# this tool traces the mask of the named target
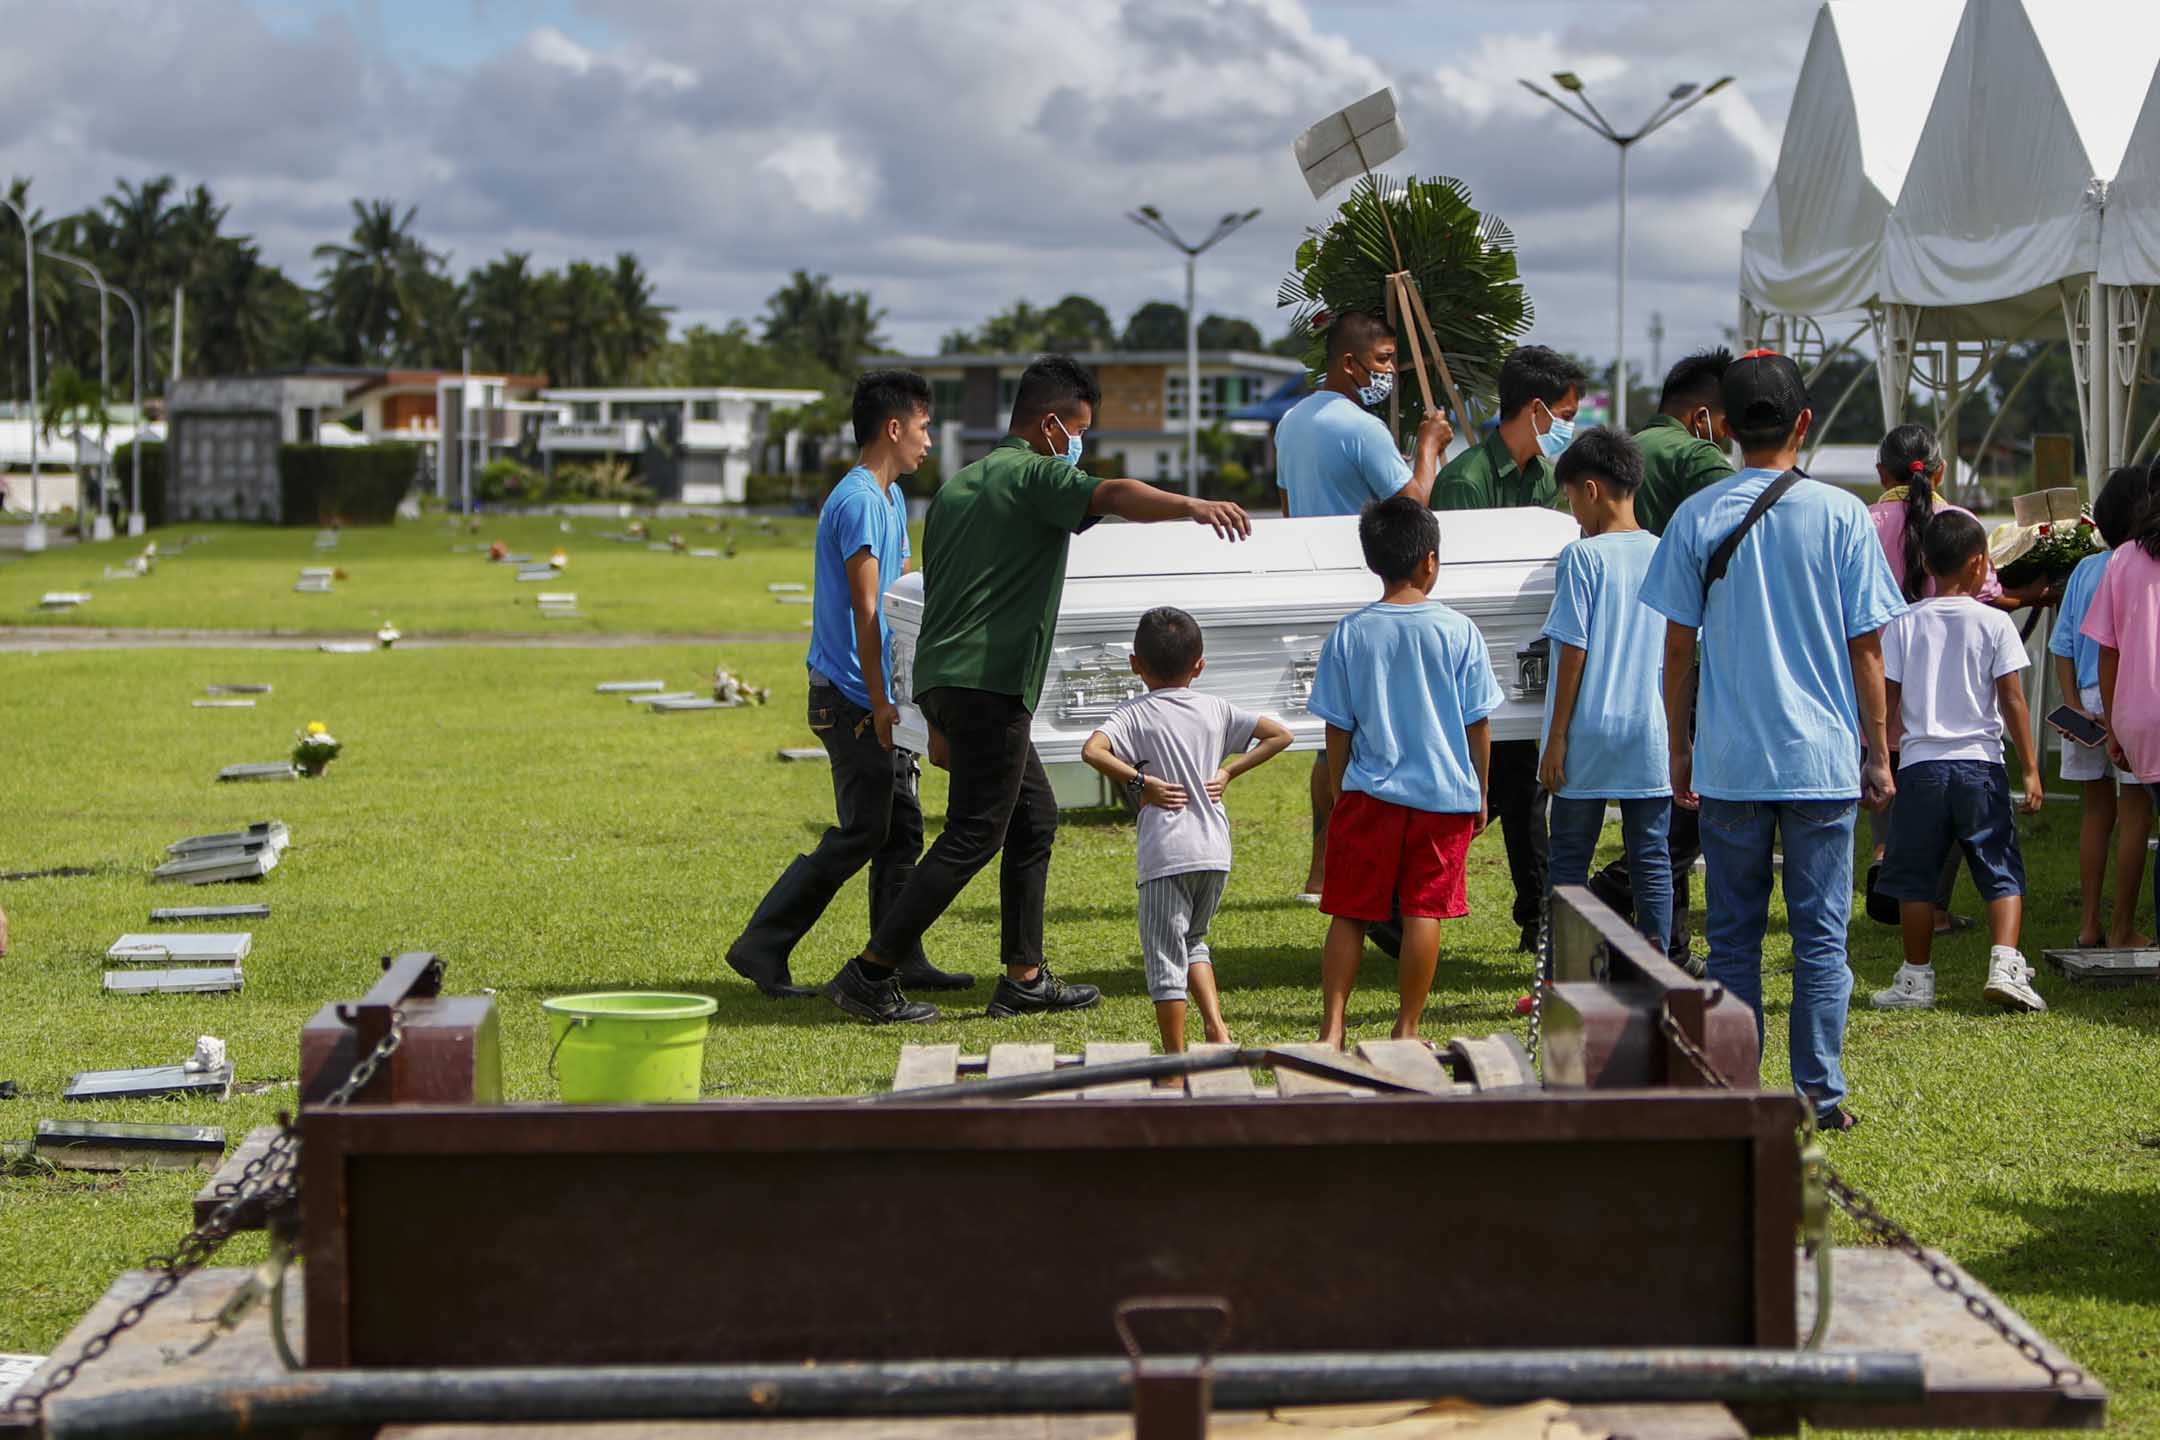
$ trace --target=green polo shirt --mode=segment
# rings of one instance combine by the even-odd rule
[[[1030,713],[1037,708],[1057,619],[1071,536],[1090,524],[1089,507],[1098,480],[1057,457],[1040,456],[1020,437],[1006,436],[984,458],[960,470],[939,489],[928,510],[923,537],[924,606],[912,679],[914,696],[943,685],[1017,696]]]
[[[1710,442],[1694,437],[1677,418],[1659,413],[1633,436],[1644,456],[1644,480],[1636,496],[1635,513],[1641,528],[1660,535],[1682,502],[1704,488],[1736,474],[1726,455]]]
[[[1532,506],[1566,509],[1552,466],[1541,454],[1533,454],[1524,468],[1519,469],[1496,427],[1479,445],[1472,447],[1447,464],[1436,476],[1430,505],[1437,510],[1485,509]]]

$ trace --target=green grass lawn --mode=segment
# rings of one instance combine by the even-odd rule
[[[387,526],[347,528],[335,550],[317,552],[310,529],[236,525],[194,525],[163,528],[146,536],[168,552],[185,536],[208,535],[211,543],[171,554],[140,580],[105,576],[141,550],[143,539],[63,546],[32,556],[0,555],[0,624],[242,629],[299,632],[372,631],[388,617],[410,636],[489,632],[706,634],[800,629],[809,612],[765,592],[767,582],[810,582],[812,521],[793,518],[710,520],[690,516],[646,521],[656,541],[680,532],[690,548],[737,549],[737,555],[710,558],[650,551],[645,544],[601,539],[628,522],[579,517],[483,517],[472,531],[448,516]],[[557,581],[519,584],[511,566],[486,562],[488,543],[497,540],[539,562],[561,546],[571,562]],[[533,600],[539,591],[576,591],[584,619],[542,621]],[[330,594],[298,594],[292,588],[302,566],[334,565],[349,572]],[[74,610],[40,610],[44,592],[87,589],[93,600]]]
[[[72,1070],[176,1062],[204,1032],[228,1039],[245,1086],[293,1079],[299,1026],[320,1003],[364,991],[383,953],[422,947],[445,955],[454,991],[497,990],[511,1097],[549,1096],[541,997],[592,988],[684,988],[719,996],[704,1085],[719,1096],[858,1093],[883,1087],[903,1043],[950,1041],[976,1051],[1001,1038],[1152,1040],[1134,930],[1131,825],[1119,819],[1076,818],[1062,829],[1049,895],[1050,956],[1064,974],[1105,988],[1098,1011],[1049,1022],[995,1022],[968,1010],[906,1035],[852,1025],[820,1002],[767,1003],[725,970],[719,954],[787,857],[811,844],[831,813],[827,769],[776,761],[776,746],[806,744],[800,647],[676,645],[601,651],[446,648],[350,656],[230,650],[0,654],[0,726],[9,743],[0,872],[89,865],[91,876],[0,883],[15,949],[0,965],[0,1072],[25,1094],[0,1106],[0,1138],[24,1138],[47,1116],[218,1123],[234,1138],[295,1102],[290,1086],[215,1102],[144,1101],[62,1106],[56,1095]],[[2042,974],[2050,1014],[2010,1017],[1979,1001],[1985,944],[1964,936],[1944,949],[1940,1008],[1931,1014],[1875,1014],[1863,1000],[1897,969],[1895,935],[1862,922],[1853,934],[1857,992],[1846,1059],[1865,1129],[1830,1142],[1837,1165],[1920,1235],[1972,1269],[2113,1387],[2117,1432],[2160,1436],[2160,1095],[2153,1078],[2160,989],[2087,991]],[[382,607],[409,630],[521,628],[510,579],[451,546],[439,522],[347,535],[336,557],[355,577],[333,597],[291,595],[290,575],[313,558],[306,531],[227,530],[145,581],[103,585],[82,620],[188,625],[371,626],[373,585],[435,608]],[[0,1179],[0,1350],[47,1350],[117,1273],[179,1237],[198,1176],[140,1172],[121,1177],[44,1174]],[[1293,756],[1240,781],[1229,796],[1240,860],[1213,936],[1229,1021],[1241,1039],[1307,1038],[1315,1024],[1322,917],[1288,899],[1304,865],[1306,767]],[[593,621],[628,630],[768,628],[769,598],[742,577],[804,578],[803,531],[731,561],[694,561],[571,536],[571,582],[589,600],[646,586],[625,620],[602,608]],[[107,998],[98,990],[104,947],[159,905],[267,899],[241,996]],[[1473,848],[1472,918],[1449,924],[1427,1032],[1481,1034],[1512,1027],[1528,964],[1514,953],[1501,841],[1490,832]],[[170,839],[275,815],[293,826],[294,848],[261,886],[152,887],[147,876]],[[2054,805],[2025,825],[2032,885],[2027,951],[2069,940],[2075,919],[2076,810]],[[592,692],[606,678],[662,678],[691,689],[720,661],[775,690],[771,708],[662,716]],[[994,869],[972,887],[930,938],[933,959],[989,977],[997,939]],[[222,764],[280,758],[310,719],[324,719],[348,747],[321,782],[215,785]],[[798,976],[822,979],[864,938],[865,890],[858,878],[796,957]],[[0,613],[19,614],[24,593],[74,583],[96,549],[0,564]],[[1382,1035],[1392,1015],[1392,966],[1374,953],[1351,1013],[1357,1033]],[[1784,1084],[1785,935],[1774,915],[1768,962],[1772,1033],[1766,1083]],[[206,682],[273,681],[256,710],[192,710]],[[674,578],[732,563],[707,617]],[[551,521],[483,531],[540,551]],[[924,792],[934,829],[945,790],[933,771]],[[260,1256],[251,1236],[227,1251],[237,1261]]]

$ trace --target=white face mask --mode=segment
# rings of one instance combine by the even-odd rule
[[[1715,424],[1709,410],[1705,408],[1694,412],[1686,423],[1686,428],[1692,436],[1713,444],[1717,443]],[[1694,423],[1696,414],[1701,417],[1702,426],[1699,432]]]
[[[1081,436],[1067,429],[1061,419],[1053,414],[1048,418],[1067,434],[1067,443],[1064,458],[1067,463],[1077,468],[1082,458],[1083,444]]]
[[[1537,434],[1537,442],[1540,450],[1548,461],[1555,460],[1568,448],[1574,436],[1576,425],[1574,419],[1563,419],[1555,415],[1540,401],[1537,407],[1544,412],[1549,423],[1549,428]]]

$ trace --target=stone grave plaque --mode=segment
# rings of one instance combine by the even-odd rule
[[[304,567],[299,571],[300,578],[305,579],[319,578],[324,579],[334,578],[336,573],[335,567],[325,566],[315,566],[313,567]]]
[[[129,569],[116,569],[108,565],[104,568],[103,577],[108,580],[127,580],[131,581],[140,578],[139,572]]]
[[[739,702],[734,705],[707,697],[693,697],[687,698],[669,698],[656,700],[651,707],[655,713],[670,713],[709,710],[724,708],[734,708]]]
[[[512,553],[504,555],[499,563],[514,565],[531,565],[533,561],[530,555]]]
[[[647,549],[652,552],[669,553],[674,549],[671,545],[665,542],[648,542]]]
[[[299,772],[290,761],[228,765],[221,770],[217,778],[222,782],[253,781],[279,781],[296,779]]]
[[[332,581],[325,579],[309,579],[297,581],[292,588],[297,593],[333,593]]]
[[[169,932],[162,934],[126,933],[109,947],[106,957],[111,960],[196,965],[239,963],[251,952],[252,937],[249,932],[208,933]]]
[[[112,994],[215,993],[240,991],[244,984],[243,970],[238,966],[142,969],[105,971],[101,988]]]
[[[226,709],[255,708],[258,702],[252,698],[214,698],[210,699],[196,698],[191,701],[191,708]]]
[[[536,596],[536,603],[543,606],[551,605],[574,606],[578,600],[577,592],[542,592]]]
[[[152,875],[153,881],[204,884],[261,878],[278,865],[278,851],[269,845],[251,845],[230,850],[203,852],[171,859],[156,867]]]
[[[694,558],[720,558],[721,552],[716,548],[692,548],[687,552]]]
[[[661,693],[666,691],[666,682],[662,680],[644,680],[642,681],[619,681],[603,682],[597,685],[596,692],[602,694],[620,694]]]
[[[37,1156],[57,1168],[108,1172],[139,1168],[196,1168],[214,1170],[226,1147],[223,1127],[40,1120],[34,1129]]]
[[[149,913],[151,922],[186,922],[224,919],[267,918],[272,911],[268,903],[254,903],[217,906],[185,906],[156,908]]]
[[[223,682],[206,685],[206,693],[214,695],[264,695],[273,693],[273,685],[269,683],[249,682]]]
[[[2131,983],[2160,981],[2160,948],[2134,949],[2069,949],[2045,950],[2043,958],[2050,968],[2072,980],[2104,986],[2126,985]]]
[[[54,591],[44,593],[40,601],[42,608],[71,608],[88,602],[92,598],[89,592]]]
[[[542,566],[536,568],[519,570],[515,577],[516,581],[521,583],[544,582],[555,578],[556,572],[550,567]]]
[[[564,620],[584,618],[583,612],[577,609],[568,607],[542,607],[538,613],[543,620]]]
[[[798,593],[806,592],[808,587],[805,583],[797,582],[773,582],[766,585],[767,592],[775,594]]]
[[[365,654],[372,653],[379,648],[378,644],[364,641],[331,641],[322,643],[317,647],[321,653],[336,654]]]
[[[187,1094],[207,1095],[220,1100],[228,1098],[235,1069],[228,1063],[209,1069],[197,1069],[185,1064],[77,1072],[67,1081],[62,1093],[63,1100],[92,1100],[148,1098]]]
[[[830,757],[827,751],[821,747],[782,747],[777,752],[778,758],[784,762],[804,763],[809,762],[829,762]]]
[[[170,843],[166,848],[170,855],[188,855],[208,851],[233,849],[252,844],[265,844],[282,851],[290,842],[290,830],[283,821],[273,819],[253,823],[243,829],[192,836]]]
[[[787,604],[808,605],[813,603],[813,598],[810,594],[792,593],[784,593],[776,596],[778,603]]]
[[[650,704],[699,698],[696,691],[664,691],[634,694],[627,696],[627,702],[633,705]]]

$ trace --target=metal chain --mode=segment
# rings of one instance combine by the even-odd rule
[[[1968,1314],[1993,1330],[2030,1363],[2045,1371],[2057,1389],[2084,1383],[2085,1373],[2075,1365],[2056,1365],[2034,1338],[2017,1331],[1985,1296],[1969,1288],[1949,1266],[1926,1250],[1907,1229],[1884,1214],[1869,1196],[1849,1183],[1832,1167],[1824,1163],[1820,1173],[1829,1198],[1875,1240],[1902,1253],[1926,1270],[1935,1285],[1958,1299]],[[1704,1080],[1714,1088],[1731,1089],[1731,1084],[1689,1038],[1669,1012],[1661,1018],[1661,1031]]]
[[[232,1237],[244,1210],[259,1200],[267,1209],[298,1200],[298,1131],[290,1116],[281,1116],[281,1130],[262,1154],[247,1164],[236,1181],[222,1183],[212,1192],[223,1199],[213,1212],[166,1253],[149,1256],[142,1267],[158,1273],[146,1292],[123,1308],[110,1326],[89,1338],[75,1357],[56,1367],[40,1387],[18,1390],[7,1407],[17,1413],[38,1414],[49,1397],[73,1383],[82,1369],[108,1352],[118,1337],[141,1323],[148,1311],[179,1288],[186,1278],[206,1265]],[[380,1042],[320,1104],[326,1108],[346,1105],[372,1078],[401,1045],[404,1033],[402,1013],[393,1009],[390,1029]]]

